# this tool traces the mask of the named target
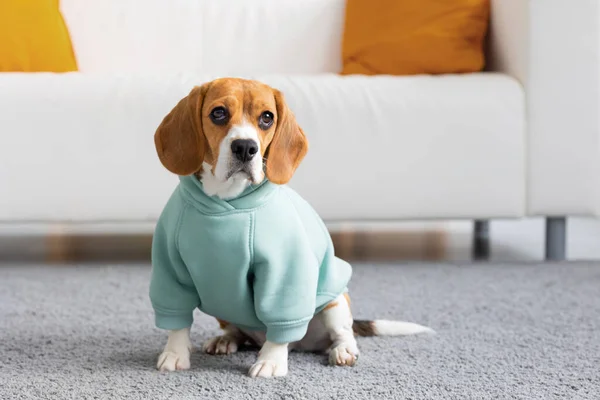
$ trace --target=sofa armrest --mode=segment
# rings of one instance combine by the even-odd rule
[[[492,0],[488,40],[487,63],[486,70],[504,73],[515,78],[524,84],[526,80],[528,57],[527,41],[529,25],[529,0]]]
[[[527,126],[528,214],[532,216],[599,215],[600,210],[597,192],[600,181],[600,120],[597,115],[600,110],[599,91],[600,55],[600,6],[596,0],[580,0],[575,3],[569,0],[492,0],[487,70],[507,74],[521,81],[525,91],[527,108]]]
[[[529,18],[526,90],[528,113],[528,175],[529,187],[528,206],[530,215],[549,216],[553,215],[582,216],[598,215],[598,197],[596,193],[599,187],[600,159],[599,80],[600,68],[599,61],[600,39],[599,35],[600,7],[596,0],[580,0],[575,3],[569,0],[529,0]]]

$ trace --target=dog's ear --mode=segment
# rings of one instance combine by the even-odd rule
[[[277,119],[277,123],[275,133],[273,139],[266,152],[266,176],[272,182],[278,184],[284,184],[289,182],[300,163],[305,156],[308,150],[308,141],[303,131],[297,123],[293,114],[287,105],[281,92],[274,89],[274,95],[276,103]]]
[[[178,103],[163,120],[157,129],[154,138],[156,150],[160,161],[167,170],[178,175],[187,175],[197,172],[202,165],[207,144],[202,127],[202,120],[201,116],[203,101],[209,87],[208,83],[198,87],[194,87],[188,95],[182,99]]]

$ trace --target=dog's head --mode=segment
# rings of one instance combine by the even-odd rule
[[[308,150],[308,141],[287,105],[281,92],[257,81],[232,78],[224,78],[212,81],[191,90],[162,121],[155,134],[155,145],[161,163],[171,172],[178,175],[191,175],[209,167],[216,180],[223,182],[242,177],[255,184],[263,181],[265,176],[273,183],[283,184],[289,181]],[[263,159],[266,167],[263,171]]]

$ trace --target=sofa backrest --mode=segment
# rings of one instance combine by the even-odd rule
[[[341,43],[346,0],[85,0],[61,0],[61,9],[70,33],[81,72],[201,73],[224,75],[246,75],[270,73],[285,74],[335,73],[341,71]]]

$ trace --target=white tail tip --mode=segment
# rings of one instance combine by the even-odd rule
[[[425,333],[435,334],[435,331],[431,328],[414,323],[401,321],[385,320],[375,320],[373,322],[374,330],[377,336],[388,336],[411,335]]]

